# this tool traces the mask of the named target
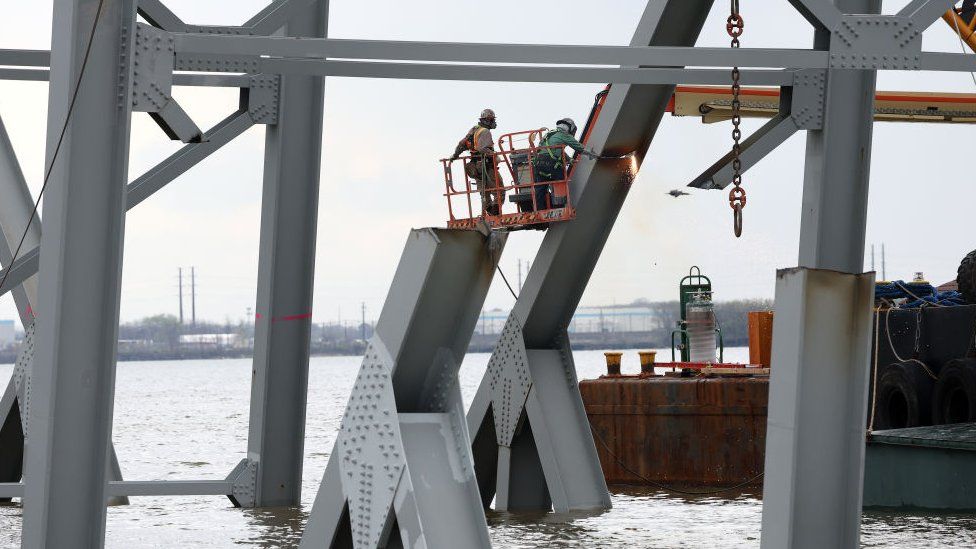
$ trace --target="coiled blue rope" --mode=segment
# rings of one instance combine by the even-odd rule
[[[929,283],[907,282],[899,280],[875,285],[875,299],[881,299],[894,300],[903,298],[907,300],[900,308],[917,308],[929,305],[942,306],[954,306],[966,304],[959,292],[955,290],[940,292]]]

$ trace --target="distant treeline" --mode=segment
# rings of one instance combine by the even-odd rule
[[[570,333],[570,340],[574,349],[578,350],[595,349],[664,348],[670,347],[671,334],[680,318],[679,301],[655,302],[639,300],[629,305],[621,306],[619,308],[647,308],[656,320],[653,327],[648,330],[638,331],[613,330],[578,332]],[[772,299],[751,299],[719,302],[715,303],[716,320],[722,331],[725,347],[748,346],[748,313],[752,311],[772,311]],[[473,352],[491,352],[500,334],[484,334],[476,333],[473,339],[469,350]],[[606,311],[611,312],[614,307],[605,307]]]
[[[119,328],[119,360],[164,360],[250,357],[253,353],[254,323],[240,321],[181,323],[177,317],[170,315],[158,315],[135,321],[123,323]],[[625,307],[647,308],[656,320],[650,330],[636,331],[609,330],[570,333],[570,339],[574,349],[639,348],[666,348],[670,346],[670,336],[680,316],[678,301],[654,302],[639,300]],[[372,336],[373,326],[369,324],[312,324],[310,348],[312,355],[361,355],[365,350],[365,340]],[[772,301],[755,299],[719,302],[715,304],[716,317],[727,347],[748,345],[748,311],[772,310]],[[500,334],[484,334],[475,332],[470,347],[470,352],[491,352]],[[13,363],[16,359],[17,347],[0,350],[0,363]],[[186,340],[204,337],[211,334],[228,334],[234,336],[214,343]]]

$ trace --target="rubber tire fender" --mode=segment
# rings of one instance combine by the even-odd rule
[[[882,369],[878,384],[875,406],[875,419],[873,429],[880,430],[931,425],[932,400],[935,382],[920,364],[911,361],[891,363]]]
[[[972,304],[976,304],[976,249],[967,255],[962,261],[957,272],[957,282],[959,291],[966,303]]]
[[[935,385],[932,414],[933,424],[938,425],[976,421],[976,359],[955,359],[947,362],[939,374],[939,378]]]

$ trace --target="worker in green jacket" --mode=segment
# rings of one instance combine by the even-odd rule
[[[567,117],[558,121],[555,129],[545,134],[533,159],[533,168],[536,183],[540,183],[563,180],[567,176],[565,147],[570,147],[579,155],[583,155],[592,158],[598,158],[597,154],[590,150],[585,149],[583,145],[575,139],[577,127],[574,121]],[[551,185],[535,185],[535,207],[539,210],[551,209]]]

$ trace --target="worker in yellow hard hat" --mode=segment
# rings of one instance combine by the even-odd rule
[[[456,160],[467,150],[470,154],[470,160],[465,162],[465,174],[474,180],[481,195],[483,211],[490,215],[496,215],[500,214],[504,198],[501,179],[495,159],[494,142],[490,130],[497,127],[496,115],[492,109],[484,109],[481,113],[478,124],[470,129],[465,136],[458,144],[451,159]]]

